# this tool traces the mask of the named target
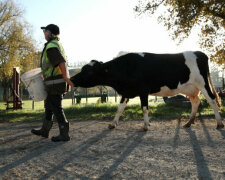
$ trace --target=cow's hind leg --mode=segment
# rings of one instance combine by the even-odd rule
[[[108,127],[110,129],[113,129],[118,125],[119,119],[125,108],[129,100],[130,99],[126,98],[122,97],[120,103],[120,104],[117,111],[116,115],[111,125],[110,123]]]
[[[210,88],[206,88],[208,89],[208,91],[204,88],[201,89],[202,94],[203,94],[213,110],[214,110],[214,112],[217,122],[217,129],[220,129],[224,127],[224,124],[222,123],[222,119],[219,113],[219,109],[216,103],[216,101],[215,97],[211,92],[209,89]]]
[[[143,130],[146,131],[148,130],[148,126],[150,125],[149,121],[148,112],[148,95],[144,95],[146,96],[140,96],[141,104],[142,109],[144,118],[144,123]]]
[[[186,127],[190,127],[192,123],[193,125],[194,123],[194,121],[196,117],[196,113],[197,113],[200,102],[200,100],[198,96],[191,96],[189,97],[191,102],[192,107],[192,111],[190,116],[190,120],[183,126]]]

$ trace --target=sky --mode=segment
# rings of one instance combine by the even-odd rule
[[[32,35],[34,39],[40,42],[40,48],[42,48],[45,42],[44,35],[40,27],[50,24],[55,24],[59,26],[60,30],[60,40],[64,47],[68,61],[71,64],[79,62],[88,62],[93,59],[99,60],[104,62],[108,61],[117,56],[120,51],[139,52],[164,53],[173,53],[191,50],[200,50],[198,43],[198,38],[196,33],[194,33],[186,40],[182,44],[178,46],[171,39],[166,29],[162,24],[158,24],[156,17],[142,16],[137,16],[133,9],[138,2],[138,0],[47,0],[15,0],[16,4],[20,5],[25,10],[24,15],[25,19],[32,25],[33,29]]]

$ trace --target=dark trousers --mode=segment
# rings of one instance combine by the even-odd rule
[[[45,107],[45,119],[48,121],[52,121],[53,117],[53,113],[56,119],[59,124],[63,124],[68,122],[66,118],[62,107],[62,103],[63,95],[54,95],[48,94],[46,99],[44,103]]]

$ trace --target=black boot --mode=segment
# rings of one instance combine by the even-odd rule
[[[55,142],[62,141],[69,141],[70,139],[68,132],[69,134],[69,122],[65,123],[59,124],[59,127],[60,135],[56,136],[53,136],[51,140]]]
[[[52,121],[48,121],[45,119],[44,118],[42,128],[38,130],[32,129],[31,132],[32,133],[36,135],[37,135],[47,138],[49,137],[49,132],[52,126],[53,122]]]

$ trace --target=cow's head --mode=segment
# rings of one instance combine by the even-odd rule
[[[72,77],[71,76],[71,81],[74,83],[77,88],[78,86],[87,88],[95,86],[100,84],[102,77],[102,72],[101,70],[102,62],[96,61],[97,60],[93,60],[88,64],[84,65],[81,70],[81,72]]]

